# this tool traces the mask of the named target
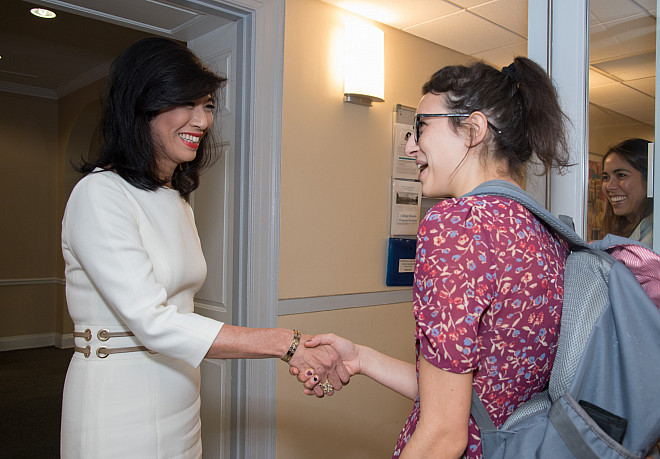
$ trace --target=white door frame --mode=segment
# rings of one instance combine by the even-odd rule
[[[251,327],[277,327],[279,243],[280,178],[284,32],[284,0],[263,0],[188,1],[178,0],[180,4],[223,8],[231,4],[239,16],[237,68],[242,70],[243,78],[237,82],[245,87],[237,87],[237,125],[242,130],[236,138],[237,173],[235,194],[241,198],[236,207],[234,235],[236,235],[234,277],[235,308],[233,312],[234,324]],[[232,411],[234,415],[232,433],[231,458],[276,458],[276,362],[272,359],[258,360],[234,360],[232,370]]]
[[[236,195],[240,198],[236,205],[234,233],[236,237],[234,249],[234,325],[253,327],[277,327],[279,243],[280,177],[284,34],[284,0],[170,0],[174,3],[238,20],[238,37],[237,74],[243,75],[237,80],[237,127],[241,130],[236,137]],[[232,409],[233,415],[231,458],[276,458],[276,362],[272,359],[258,360],[234,360],[232,368]]]
[[[536,197],[539,202],[545,201],[546,206],[553,214],[570,216],[574,220],[576,232],[582,237],[586,236],[587,173],[588,161],[588,59],[589,55],[588,24],[588,0],[528,0],[528,55],[548,71],[557,88],[562,109],[571,121],[568,131],[569,137],[570,161],[575,165],[564,176],[553,172],[549,177],[550,182],[549,193],[544,198]],[[540,188],[537,183],[537,191],[542,195]]]

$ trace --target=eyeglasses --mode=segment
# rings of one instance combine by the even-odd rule
[[[472,113],[447,113],[445,114],[416,114],[414,122],[414,138],[415,142],[418,142],[421,134],[420,129],[420,118],[446,117],[454,118],[459,117],[469,117]],[[487,122],[488,126],[492,128],[497,134],[501,134],[503,132],[488,121]]]

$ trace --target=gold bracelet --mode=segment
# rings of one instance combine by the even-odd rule
[[[293,339],[289,348],[285,356],[284,356],[280,359],[288,363],[291,359],[296,351],[297,348],[299,344],[301,335],[300,331],[293,329],[294,334]]]

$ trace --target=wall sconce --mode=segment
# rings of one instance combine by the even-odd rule
[[[371,25],[360,23],[346,23],[345,28],[345,43],[344,47],[345,53],[344,82],[344,101],[365,106],[371,106],[373,102],[384,102],[384,32],[376,27]]]

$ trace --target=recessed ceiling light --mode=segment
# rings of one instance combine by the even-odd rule
[[[49,10],[40,8],[34,8],[29,11],[33,14],[38,17],[48,19],[57,17],[55,13]]]

